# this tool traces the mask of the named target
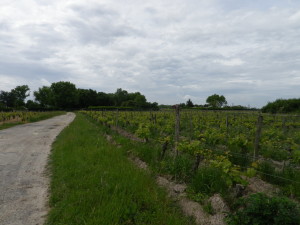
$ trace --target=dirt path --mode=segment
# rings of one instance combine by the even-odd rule
[[[45,174],[45,168],[52,144],[56,137],[75,117],[75,113],[68,113],[68,114],[56,117],[46,120],[34,123],[25,124],[0,131],[0,225],[43,225],[47,211],[47,193],[49,180]]]

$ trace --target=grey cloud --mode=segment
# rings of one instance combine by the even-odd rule
[[[207,96],[214,93],[224,94],[230,103],[257,106],[261,106],[278,97],[298,97],[300,78],[300,35],[296,1],[263,1],[254,0],[250,3],[236,0],[228,1],[169,1],[154,1],[143,3],[137,0],[128,1],[126,5],[119,1],[106,1],[106,4],[97,4],[92,1],[83,1],[77,0],[77,4],[55,0],[50,3],[36,1],[36,5],[32,5],[33,11],[39,12],[40,6],[47,7],[47,12],[55,12],[56,18],[51,15],[32,15],[20,8],[18,16],[4,18],[4,22],[0,23],[0,76],[22,77],[36,88],[41,79],[53,82],[65,79],[75,83],[78,87],[93,88],[99,91],[113,92],[119,87],[132,91],[139,91],[147,96],[147,100],[172,104],[185,101],[190,96],[194,103],[203,104]],[[17,4],[11,3],[18,9]]]
[[[113,23],[115,22],[111,21],[101,21],[101,19],[95,23],[89,23],[88,21],[80,20],[73,20],[69,21],[69,26],[75,31],[74,35],[80,39],[78,40],[84,44],[87,43],[97,43],[103,45],[107,45],[113,42],[118,38],[129,36],[140,35],[140,33],[134,29],[128,26],[124,25],[118,25]]]
[[[39,79],[41,77],[47,77],[52,81],[58,80],[63,78],[66,77],[66,71],[62,71],[57,69],[55,69],[55,67],[51,68],[47,66],[38,64],[39,63],[25,62],[6,62],[2,60],[0,63],[0,68],[1,74],[8,74],[13,77],[16,76],[20,76],[24,78],[24,79],[31,80]],[[16,84],[19,85],[21,84]]]
[[[88,19],[96,17],[100,17],[108,19],[114,19],[119,18],[119,14],[115,11],[104,6],[105,5],[95,4],[88,4],[90,5],[84,4],[75,4],[68,7],[76,13],[78,17],[85,19]]]

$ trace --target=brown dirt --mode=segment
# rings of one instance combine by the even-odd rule
[[[134,156],[130,154],[128,158],[129,158],[129,160],[133,162],[135,165],[144,170],[149,171],[148,165],[143,161],[139,159],[140,158]]]
[[[112,144],[119,148],[120,147],[122,147],[114,141],[112,137],[113,136],[111,136],[107,134],[106,135],[106,140]]]
[[[170,197],[171,197],[178,202],[181,208],[185,215],[194,217],[197,224],[204,225],[225,225],[224,221],[225,215],[226,217],[226,212],[229,212],[229,208],[221,197],[221,196],[217,194],[213,196],[208,200],[211,204],[215,213],[214,215],[210,215],[204,211],[202,206],[198,203],[187,198],[187,195],[185,191],[187,186],[184,184],[178,184],[172,181],[171,181],[164,177],[158,176],[156,180],[158,185],[164,187],[167,191]]]
[[[111,129],[117,132],[121,135],[125,137],[130,139],[131,140],[144,143],[146,141],[142,139],[137,137],[133,134],[119,127],[113,126],[112,125]]]
[[[245,190],[248,195],[251,194],[261,192],[266,194],[270,196],[272,196],[280,191],[279,190],[279,189],[268,183],[264,181],[257,177],[253,177],[251,178],[244,177],[245,180],[249,182],[249,183],[246,188],[246,190]]]

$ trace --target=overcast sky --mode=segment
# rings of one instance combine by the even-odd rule
[[[61,81],[70,81],[80,88],[89,88],[105,92],[115,92],[118,87],[133,92],[138,91],[145,95],[148,101],[155,101],[161,104],[172,104],[185,102],[190,98],[194,103],[203,104],[208,96],[215,93],[225,96],[229,104],[260,107],[278,98],[300,98],[300,0],[151,0],[147,1],[133,0],[0,0],[0,90],[8,91],[18,85],[28,84],[32,92],[42,86]]]

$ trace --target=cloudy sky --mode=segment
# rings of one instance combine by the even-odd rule
[[[203,104],[208,96],[215,93],[224,95],[230,104],[260,107],[278,98],[300,98],[300,0],[154,0],[148,1],[132,0],[0,0],[0,90],[8,91],[18,85],[28,84],[32,91],[44,85],[48,86],[53,82],[70,81],[80,88],[88,88],[106,92],[115,92],[118,87],[133,92],[138,91],[146,95],[148,101],[155,101],[161,104],[172,104],[186,101],[189,97],[194,103]]]

